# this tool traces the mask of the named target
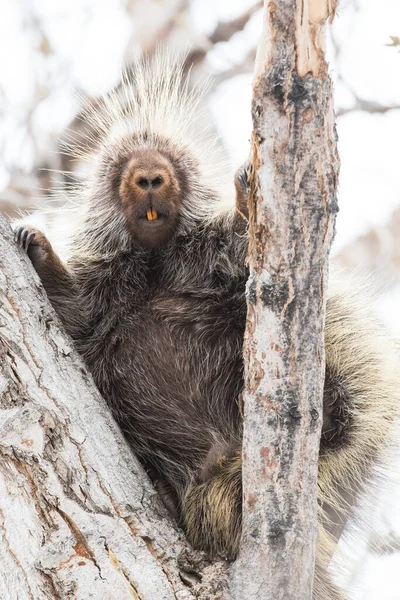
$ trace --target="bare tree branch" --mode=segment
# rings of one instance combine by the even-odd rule
[[[378,102],[372,100],[368,100],[364,99],[357,94],[352,90],[351,90],[355,100],[355,104],[350,107],[343,107],[339,108],[336,112],[337,116],[342,116],[349,113],[357,111],[363,111],[372,114],[384,114],[390,111],[400,109],[400,104],[388,105],[384,105]]]
[[[249,74],[253,71],[256,54],[256,49],[254,48],[249,51],[240,62],[236,64],[229,69],[225,70],[218,74],[213,78],[213,88],[215,88],[223,82],[232,78],[239,75]]]
[[[230,21],[225,21],[219,22],[213,32],[207,37],[207,43],[195,48],[189,53],[185,64],[189,67],[194,64],[198,66],[203,62],[210,49],[216,44],[222,42],[227,42],[237,33],[243,30],[253,14],[262,7],[263,1],[258,1],[251,7],[235,18]],[[253,55],[251,50],[245,60],[240,63],[245,69],[245,71],[239,66],[235,68],[240,72],[252,72],[254,64],[254,59],[248,62],[248,56]],[[229,79],[230,69],[227,74],[223,73],[220,76],[221,79]],[[219,77],[213,87],[220,82]],[[235,71],[233,75],[238,74]]]
[[[392,286],[400,282],[400,209],[396,209],[385,226],[375,227],[365,234],[357,238],[341,250],[337,256],[337,259],[342,266],[350,270],[364,268],[377,273],[384,273],[387,279],[387,283]]]
[[[243,485],[243,530],[240,554],[232,572],[231,587],[232,599],[311,600],[317,533],[317,468],[322,419],[322,394],[325,364],[324,355],[325,292],[327,283],[328,259],[334,229],[338,167],[331,82],[324,56],[326,19],[333,17],[336,3],[323,0],[266,2],[262,38],[258,48],[252,108],[254,130],[252,140],[252,189],[254,200],[250,202],[250,276],[247,289],[248,317],[245,341],[246,386],[244,396]]]
[[[399,47],[400,45],[400,37],[396,36],[390,36],[391,42],[392,43],[385,44],[386,46],[391,47]]]
[[[239,16],[231,20],[232,21],[219,22],[209,38],[210,42],[213,44],[230,40],[233,35],[240,31],[242,31],[247,24],[253,14],[263,6],[263,0],[257,2],[247,10],[245,11]]]
[[[128,64],[137,59],[137,54],[139,49],[144,53],[151,54],[155,51],[157,43],[164,42],[168,37],[177,24],[182,14],[188,8],[189,0],[164,0],[162,3],[157,0],[146,0],[146,2],[135,0],[129,0],[126,9],[131,19],[135,26],[131,41],[126,50],[126,56]]]

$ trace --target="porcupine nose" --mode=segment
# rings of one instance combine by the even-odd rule
[[[170,215],[176,209],[177,196],[179,192],[179,187],[171,161],[156,150],[150,148],[136,149],[122,174],[119,192],[123,207],[127,214],[133,214],[135,220],[139,220],[141,227],[147,227],[150,222],[158,227],[166,222],[170,223]]]
[[[156,174],[151,173],[140,176],[135,182],[135,183],[141,190],[146,191],[159,190],[164,184],[164,180],[161,174]]]
[[[127,227],[136,243],[147,249],[156,249],[167,243],[176,230],[180,219],[181,189],[174,165],[169,157],[165,156],[155,148],[144,147],[134,149],[122,172],[119,190],[119,196]]]

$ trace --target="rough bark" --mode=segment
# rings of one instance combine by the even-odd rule
[[[172,523],[141,467],[132,455],[86,369],[64,332],[28,259],[16,245],[9,225],[0,216],[0,560],[0,596],[2,600],[87,599],[104,600],[209,599],[222,598],[225,569],[224,563],[208,564],[201,554],[192,552],[179,531]]]
[[[231,589],[233,599],[307,600],[311,599],[317,534],[317,510],[316,489],[318,454],[322,420],[322,398],[324,371],[324,317],[329,253],[334,230],[338,165],[331,84],[324,56],[325,22],[334,12],[334,2],[327,0],[265,0],[263,36],[258,48],[253,91],[252,112],[253,119],[249,265],[250,275],[247,291],[248,315],[245,343],[246,385],[244,396],[243,495],[243,530],[240,554],[232,572]]]

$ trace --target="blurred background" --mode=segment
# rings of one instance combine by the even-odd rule
[[[193,63],[192,80],[212,74],[213,82],[205,102],[214,126],[220,136],[233,171],[247,158],[251,128],[250,109],[252,70],[261,27],[261,3],[250,0],[0,0],[0,209],[13,219],[19,218],[21,211],[29,213],[29,221],[46,226],[46,214],[38,209],[57,205],[51,191],[67,189],[70,180],[85,177],[85,167],[62,152],[60,142],[71,136],[84,139],[86,126],[80,118],[85,99],[95,103],[98,97],[118,85],[122,68],[131,65],[142,53],[153,54],[158,44],[167,45],[172,51],[187,51],[187,68]],[[329,34],[328,55],[334,80],[341,167],[337,231],[333,252],[341,266],[372,273],[381,294],[376,306],[381,317],[396,334],[400,332],[400,0],[341,0],[337,16]],[[376,515],[368,536],[356,534],[342,543],[346,566],[340,577],[343,584],[354,587],[353,600],[400,600],[400,466],[393,464],[393,486],[381,492],[374,509]],[[58,236],[62,237],[63,215]]]

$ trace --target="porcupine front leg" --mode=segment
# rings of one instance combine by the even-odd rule
[[[66,267],[61,261],[55,252],[51,244],[44,234],[39,230],[30,226],[22,226],[15,229],[14,234],[16,243],[26,252],[40,278],[52,305],[63,322],[69,334],[73,335],[75,325],[77,325],[81,317],[81,313],[79,305],[79,300],[74,280],[72,276]]]

